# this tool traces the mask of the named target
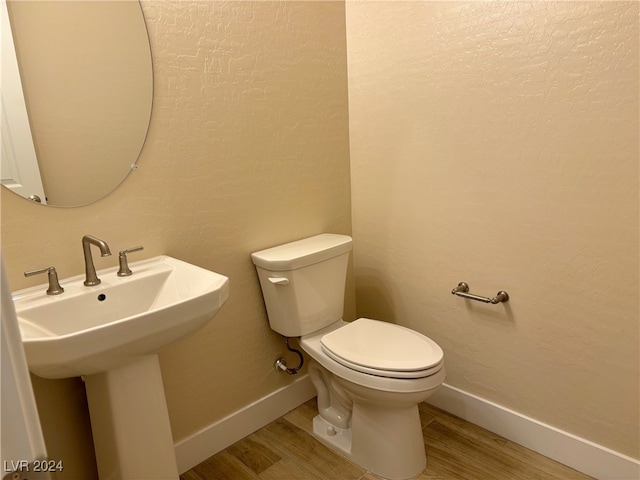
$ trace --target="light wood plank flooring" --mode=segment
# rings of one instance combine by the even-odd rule
[[[316,399],[313,399],[254,433],[206,460],[181,476],[182,480],[374,480],[378,478],[331,450],[312,436],[311,420],[317,413]],[[428,405],[422,403],[420,410],[427,455],[427,467],[417,479],[421,480],[585,480],[591,478],[479,427]]]

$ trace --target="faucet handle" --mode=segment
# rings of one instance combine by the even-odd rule
[[[51,266],[42,269],[24,272],[25,277],[28,277],[44,273],[48,273],[48,279],[49,285],[46,291],[46,295],[58,295],[64,292],[64,288],[60,286],[57,273],[55,267]]]
[[[116,275],[122,277],[132,275],[132,272],[128,266],[128,262],[127,255],[129,253],[135,252],[143,250],[143,246],[137,246],[132,248],[120,251],[119,254],[119,269]]]

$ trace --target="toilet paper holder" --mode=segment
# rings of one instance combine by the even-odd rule
[[[460,297],[485,303],[496,304],[509,301],[509,294],[505,291],[499,291],[494,298],[485,297],[469,293],[469,285],[464,282],[460,282],[456,288],[452,289],[451,293]]]

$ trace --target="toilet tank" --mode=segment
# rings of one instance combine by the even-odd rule
[[[252,258],[257,270],[271,328],[285,337],[296,337],[312,333],[341,319],[343,314],[345,286],[349,253],[352,248],[352,240],[350,236],[334,234],[322,234],[253,253]]]

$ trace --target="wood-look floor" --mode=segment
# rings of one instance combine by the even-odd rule
[[[378,478],[330,449],[313,437],[311,422],[317,411],[316,400],[313,399],[198,465],[181,476],[182,480],[374,480]],[[422,403],[420,411],[427,456],[427,466],[417,480],[584,480],[592,478],[520,446],[475,425]]]

